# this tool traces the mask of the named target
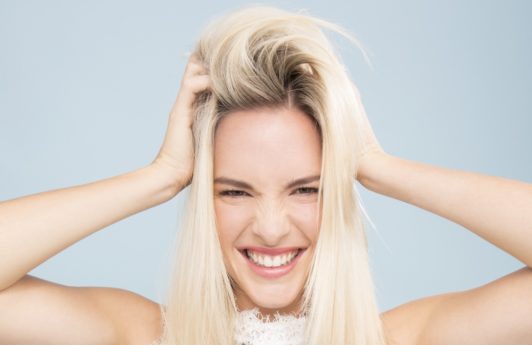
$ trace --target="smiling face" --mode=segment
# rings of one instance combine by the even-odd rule
[[[274,109],[261,108],[230,113],[221,120],[215,133],[214,148],[214,198],[217,228],[223,252],[225,265],[235,284],[235,295],[240,311],[258,306],[263,314],[298,312],[304,287],[318,235],[319,223],[318,214],[318,192],[321,163],[321,146],[319,132],[311,118],[299,110],[282,108]]]

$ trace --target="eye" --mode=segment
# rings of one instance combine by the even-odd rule
[[[247,193],[243,191],[237,190],[224,190],[219,193],[220,196],[238,197],[244,196],[248,194]]]
[[[318,188],[310,187],[299,187],[301,188],[296,189],[296,194],[309,194],[318,193]]]

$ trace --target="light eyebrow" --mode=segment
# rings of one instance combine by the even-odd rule
[[[248,183],[244,181],[234,179],[222,176],[221,176],[214,179],[214,183],[226,184],[231,185],[235,187],[240,188],[251,190],[254,190],[253,186]],[[314,175],[305,177],[296,179],[288,183],[284,188],[287,190],[295,187],[301,185],[316,181],[320,179],[320,175]]]

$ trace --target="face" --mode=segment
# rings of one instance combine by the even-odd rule
[[[321,148],[319,132],[311,119],[298,109],[260,109],[231,112],[221,120],[215,133],[214,154],[214,194],[217,228],[223,252],[225,265],[234,282],[235,296],[240,310],[258,307],[263,314],[298,312],[304,287],[318,235],[319,223],[317,202],[321,163]]]

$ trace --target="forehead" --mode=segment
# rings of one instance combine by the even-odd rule
[[[214,169],[215,177],[220,176],[245,177],[249,179],[296,178],[303,174],[319,174],[321,165],[321,145],[319,131],[311,118],[299,109],[295,108],[288,109],[284,108],[275,109],[261,108],[249,110],[236,111],[228,114],[222,119],[217,128],[214,140]]]

